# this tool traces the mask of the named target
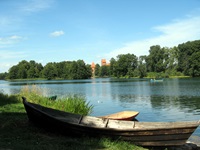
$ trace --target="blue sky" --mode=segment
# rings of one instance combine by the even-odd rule
[[[165,1],[159,0],[87,0],[0,0],[0,73],[7,71],[12,66],[17,64],[22,60],[33,60],[44,65],[49,62],[59,62],[67,60],[71,61],[80,59],[85,61],[86,64],[90,64],[93,62],[100,64],[101,59],[105,58],[109,61],[112,57],[116,58],[117,55],[131,53],[137,56],[148,55],[150,46],[155,45],[159,45],[162,47],[172,47],[185,42],[200,39],[200,0],[167,0]]]

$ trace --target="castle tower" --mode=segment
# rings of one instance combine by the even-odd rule
[[[106,66],[106,59],[102,59],[101,62],[101,66]]]
[[[95,63],[93,61],[91,65],[92,71],[92,75],[94,78],[95,74]]]

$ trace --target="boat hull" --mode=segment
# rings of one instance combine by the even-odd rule
[[[109,137],[115,139],[119,139],[133,142],[134,144],[144,146],[170,146],[181,145],[185,144],[187,140],[199,125],[199,121],[181,122],[145,122],[125,121],[106,119],[88,116],[82,116],[77,114],[73,114],[53,109],[44,107],[43,106],[27,102],[24,98],[23,101],[29,120],[39,125],[52,130],[53,131],[58,131],[65,134],[75,136],[87,135],[90,136],[95,136],[103,137],[101,136]]]

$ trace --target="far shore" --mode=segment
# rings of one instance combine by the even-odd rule
[[[26,79],[5,79],[5,81],[24,81],[39,80],[49,80],[47,78],[28,78]],[[105,78],[123,79],[151,79],[156,77],[143,77],[145,78],[133,77],[129,78],[125,77],[119,77],[121,78],[113,77],[103,77]],[[163,79],[178,78],[192,78],[194,77],[186,76],[171,76],[167,78],[163,78]],[[71,79],[57,78],[53,79],[52,79],[48,81],[55,80],[73,80]],[[96,78],[96,79],[100,78],[104,78],[102,77],[101,77],[92,77],[88,79],[95,79]],[[75,80],[79,80],[77,79],[72,79]],[[82,80],[84,80],[83,78]]]

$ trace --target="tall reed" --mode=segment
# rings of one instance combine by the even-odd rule
[[[62,98],[58,98],[57,100],[50,100],[49,97],[42,95],[44,89],[41,88],[35,85],[31,85],[33,86],[24,86],[21,90],[20,95],[24,97],[30,102],[31,102],[43,105],[44,106],[56,109],[73,113],[84,115],[88,115],[92,113],[93,106],[88,102],[87,101],[85,97],[77,95],[68,95]]]

